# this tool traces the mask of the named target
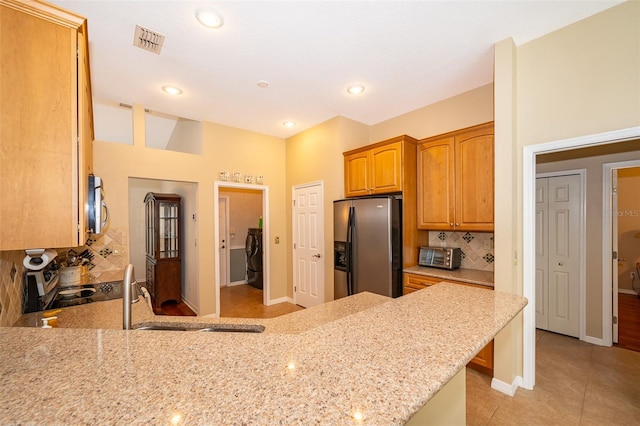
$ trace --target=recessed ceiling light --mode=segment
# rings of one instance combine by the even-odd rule
[[[352,85],[347,88],[347,92],[351,94],[359,94],[363,92],[365,88],[363,85]]]
[[[268,81],[264,80],[260,80],[257,82],[257,86],[261,88],[265,88],[269,87],[270,83]]]
[[[211,28],[217,28],[221,27],[224,23],[222,17],[213,11],[209,9],[201,9],[196,12],[196,16],[199,22],[204,26]]]
[[[296,122],[292,121],[286,121],[282,123],[284,124],[283,125],[288,128],[292,128],[292,127],[296,126]]]
[[[164,85],[166,86],[162,86],[162,90],[166,93],[172,95],[178,95],[182,94],[182,90],[178,88],[179,87]]]

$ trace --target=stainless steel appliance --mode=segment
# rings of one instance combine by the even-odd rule
[[[434,267],[451,270],[459,268],[461,264],[462,252],[460,248],[425,247],[420,247],[418,263],[421,266]]]
[[[334,295],[335,299],[366,291],[392,297],[402,296],[402,221],[401,217],[402,201],[400,196],[375,196],[334,201]]]
[[[45,309],[52,301],[55,296],[56,285],[59,283],[59,265],[54,261],[58,253],[52,249],[27,249],[25,258],[23,260],[23,265],[26,269],[25,276],[24,301],[23,312],[33,312]]]
[[[249,228],[245,243],[245,247],[247,264],[247,283],[252,286],[259,289],[263,289],[263,248],[262,229],[256,228]]]
[[[103,187],[103,183],[100,177],[92,175],[89,175],[88,190],[88,224],[89,232],[96,234],[102,234],[102,229],[106,226],[108,219],[108,209],[104,200]]]
[[[25,280],[23,313],[28,313],[72,306],[101,301],[123,298],[122,281],[116,281],[61,287],[59,283],[60,279],[60,265],[54,260],[57,255],[56,250],[32,249],[26,251],[28,255],[23,259],[23,264],[27,269],[25,273]]]

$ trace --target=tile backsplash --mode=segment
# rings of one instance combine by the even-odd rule
[[[458,248],[462,249],[462,256],[461,267],[463,268],[487,271],[494,271],[494,234],[483,232],[437,231],[429,231],[429,246],[439,247]]]
[[[125,230],[109,229],[103,234],[90,236],[83,247],[72,248],[77,254],[87,249],[93,256],[88,267],[88,273],[92,282],[101,282],[121,280],[125,266],[128,261],[128,235]],[[0,252],[0,326],[12,326],[22,314],[23,306],[23,286],[25,269],[22,262],[26,254],[23,250]],[[64,257],[69,249],[57,249],[60,257]],[[12,280],[12,270],[15,264],[15,274]]]
[[[25,251],[4,251],[0,253],[0,326],[12,326],[22,314],[24,268],[22,263],[25,255]],[[15,264],[16,273],[13,278],[11,272]]]

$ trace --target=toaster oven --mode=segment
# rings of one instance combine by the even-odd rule
[[[418,264],[421,266],[434,267],[451,270],[459,268],[461,263],[462,253],[460,248],[427,247],[420,247]]]

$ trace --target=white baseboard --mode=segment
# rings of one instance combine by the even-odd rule
[[[628,289],[620,289],[619,287],[618,292],[618,293],[627,294],[637,296],[638,294],[638,293],[632,290]]]
[[[197,309],[196,309],[194,304],[192,303],[187,299],[183,297],[182,298],[182,302],[189,307],[192,311],[196,313],[197,316],[198,312]]]
[[[242,280],[244,281],[239,281],[231,282],[228,284],[226,285],[229,287],[242,285],[246,285],[247,284],[246,280]]]
[[[281,297],[281,298],[269,300],[267,306],[270,306],[276,304],[288,302],[293,304],[293,299],[288,297]]]
[[[492,389],[496,390],[512,397],[514,396],[518,388],[522,383],[522,376],[516,376],[511,384],[506,383],[495,378],[492,379],[491,386]]]
[[[588,343],[601,346],[608,346],[604,344],[604,340],[601,338],[597,338],[590,336],[585,336],[584,339],[580,339],[583,341],[587,343]]]

